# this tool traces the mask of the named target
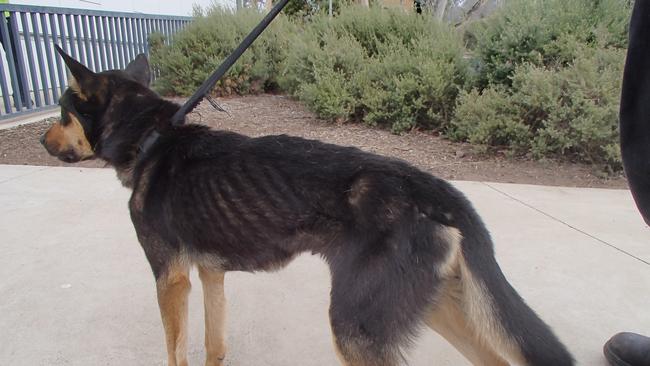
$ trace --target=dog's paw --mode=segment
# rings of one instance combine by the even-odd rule
[[[225,355],[218,357],[213,357],[209,359],[206,360],[205,366],[224,366],[225,364]]]

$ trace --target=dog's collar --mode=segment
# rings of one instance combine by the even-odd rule
[[[139,144],[136,157],[139,161],[151,148],[159,139],[161,135],[159,132],[154,129],[150,132],[143,138]]]

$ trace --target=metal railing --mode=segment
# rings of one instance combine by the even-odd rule
[[[0,41],[2,45],[0,56],[0,119],[19,114],[43,109],[56,104],[67,85],[67,72],[61,59],[55,51],[53,45],[58,44],[67,53],[94,71],[123,68],[139,53],[149,54],[148,38],[151,33],[158,32],[164,36],[165,43],[169,44],[172,35],[186,26],[193,18],[188,17],[102,11],[22,5],[0,4]]]

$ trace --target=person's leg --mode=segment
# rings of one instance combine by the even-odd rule
[[[648,66],[650,62],[650,1],[636,1],[631,20],[629,32],[629,43],[622,88],[620,111],[620,120],[621,148],[622,158],[630,189],[640,212],[648,225],[650,225],[650,70]]]
[[[620,116],[621,146],[622,157],[630,188],[638,208],[646,223],[650,226],[650,70],[647,66],[650,61],[650,1],[636,1],[632,16],[629,35],[630,39],[623,83]],[[619,333],[612,337],[604,346],[604,354],[610,364],[614,366],[650,366],[650,338],[639,334],[631,333]]]

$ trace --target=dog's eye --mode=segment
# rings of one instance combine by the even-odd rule
[[[92,118],[92,115],[91,115],[87,113],[82,113],[81,115],[84,119],[89,120],[93,119]]]

